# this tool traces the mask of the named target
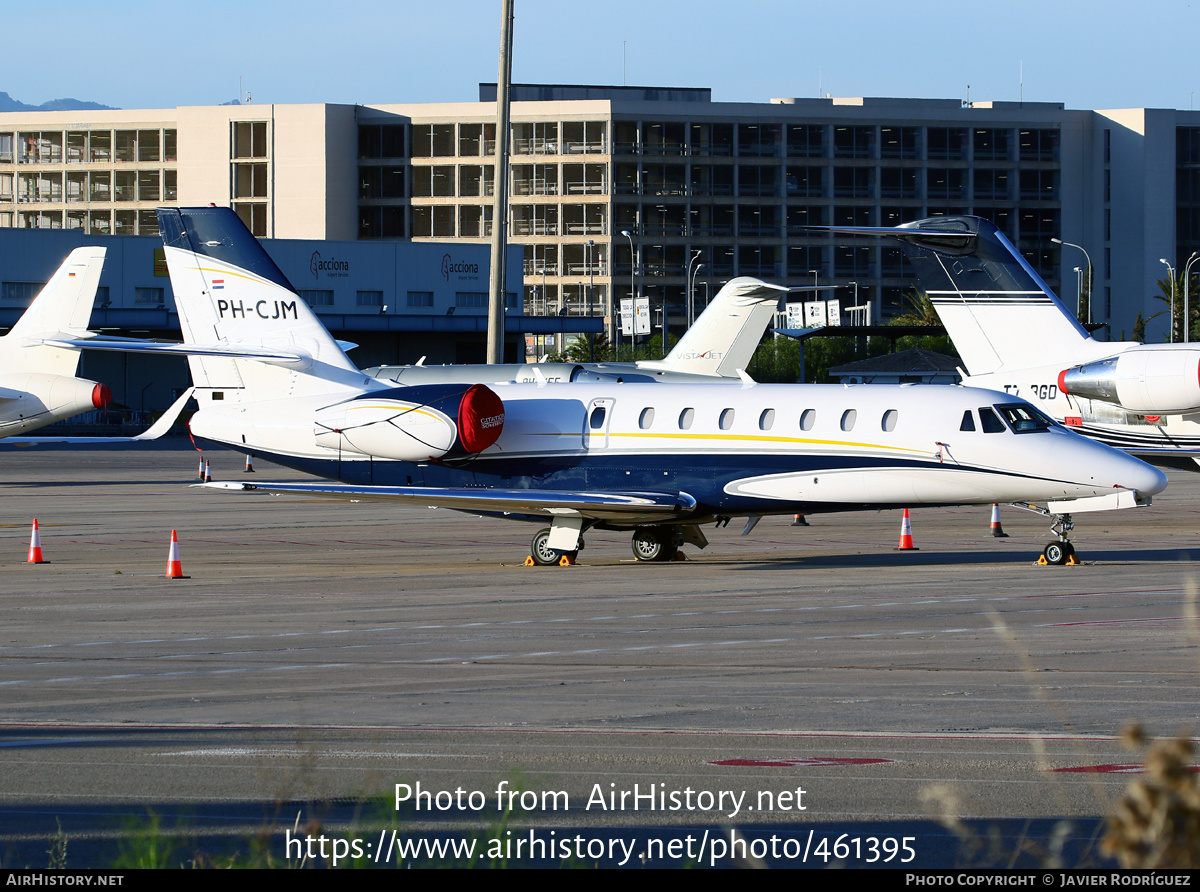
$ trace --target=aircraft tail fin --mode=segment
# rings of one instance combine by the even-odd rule
[[[275,373],[292,376],[286,392],[331,390],[330,384],[362,383],[362,375],[234,211],[228,208],[205,207],[197,208],[159,208],[157,213],[184,343],[209,351],[188,357],[195,385],[200,388],[245,388],[251,379]]]
[[[640,368],[735,378],[738,369],[746,368],[765,332],[774,317],[781,297],[789,289],[750,277],[738,277],[725,284],[704,311],[664,359],[638,362]]]
[[[830,227],[829,231],[859,235],[881,235],[900,240],[916,272],[921,289],[928,295],[971,375],[987,374],[1002,369],[1029,368],[1060,360],[1068,362],[1083,352],[1091,337],[1012,243],[990,222],[979,217],[949,216],[918,220],[895,227]]]
[[[39,344],[38,340],[51,337],[86,335],[106,252],[104,247],[82,247],[72,251],[6,336],[0,340],[0,367],[10,370],[29,371],[57,375],[74,376],[80,354],[77,349]]]

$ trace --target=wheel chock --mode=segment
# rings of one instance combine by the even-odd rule
[[[1036,563],[1037,566],[1049,566],[1049,562],[1046,559],[1044,554],[1041,555]]]
[[[688,559],[686,554],[680,550],[676,550],[670,560],[674,562],[687,561]]]
[[[575,564],[575,558],[568,554],[563,554],[560,558],[558,564],[560,566],[570,566]]]
[[[534,560],[532,556],[527,556],[524,562],[524,566],[529,567],[536,566],[536,562]]]
[[[1068,566],[1072,566],[1081,565],[1082,562],[1073,552],[1068,558],[1064,565]]]

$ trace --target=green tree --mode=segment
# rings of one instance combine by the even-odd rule
[[[1195,276],[1191,277],[1191,281],[1185,284],[1182,272],[1172,281],[1171,275],[1156,281],[1160,293],[1152,296],[1167,305],[1167,309],[1150,317],[1147,321],[1165,313],[1170,314],[1172,331],[1168,334],[1167,341],[1180,342],[1184,341],[1185,311],[1185,302],[1187,306],[1187,323],[1189,334],[1189,340],[1196,340],[1197,324],[1200,319],[1200,308],[1197,304],[1200,290],[1197,286]],[[1185,288],[1189,289],[1185,301]]]

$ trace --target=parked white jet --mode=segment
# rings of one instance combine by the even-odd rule
[[[402,501],[551,524],[533,539],[533,560],[548,564],[577,551],[590,528],[633,530],[633,551],[640,561],[670,558],[681,543],[707,544],[700,525],[737,516],[749,517],[746,533],[762,515],[1047,499],[1052,513],[1142,505],[1167,482],[1160,470],[1059,427],[1025,402],[993,392],[962,388],[725,384],[564,383],[446,384],[393,388],[357,370],[233,212],[222,208],[158,209],[172,284],[200,409],[190,420],[193,435],[337,481],[307,484],[212,484],[231,489]],[[1063,563],[1073,551],[1063,535],[1070,517],[1059,517],[1060,540],[1047,547],[1047,559]]]
[[[106,252],[104,247],[84,247],[74,249],[0,343],[0,444],[22,446],[51,443],[96,444],[154,440],[168,430],[190,396],[190,389],[149,429],[136,437],[100,437],[18,436],[92,409],[104,408],[112,400],[111,390],[102,383],[75,377],[81,348],[92,335],[87,329]]]
[[[882,235],[901,240],[916,271],[921,289],[928,294],[969,373],[963,384],[998,390],[1029,400],[1057,420],[1086,435],[1162,465],[1196,470],[1200,460],[1200,345],[1097,341],[1089,335],[1009,240],[991,222],[975,217],[938,217],[908,223],[896,228],[836,227],[833,231],[852,234]]]
[[[634,362],[465,365],[434,365],[379,366],[365,370],[371,377],[400,384],[522,382],[527,383],[567,381],[590,382],[618,379],[625,381],[684,383],[694,381],[739,383],[738,370],[747,367],[767,327],[774,318],[781,296],[788,293],[827,290],[834,286],[806,286],[789,288],[750,277],[738,277],[727,282],[709,305],[664,359]]]
[[[79,358],[79,349],[44,345],[40,340],[52,337],[78,337],[86,334],[105,254],[105,248],[77,248],[67,258],[6,336],[0,339],[0,438],[24,433],[82,412],[105,407],[111,401],[111,391],[103,384],[75,377]]]

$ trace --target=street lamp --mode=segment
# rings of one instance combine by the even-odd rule
[[[1085,271],[1080,267],[1074,267],[1073,270],[1076,274],[1077,278],[1077,305],[1076,318],[1078,319],[1082,306],[1083,272]]]
[[[636,295],[634,279],[636,268],[636,252],[633,243],[632,236],[629,230],[622,230],[621,234],[626,237],[629,241],[631,249],[631,301],[636,301]],[[633,345],[636,350],[636,324],[631,335]],[[636,308],[631,308],[634,312]]]
[[[1189,302],[1190,290],[1189,283],[1190,269],[1193,262],[1200,258],[1200,251],[1192,253],[1185,267],[1185,274],[1183,279],[1184,289],[1184,343],[1189,342],[1190,338],[1190,307]]]
[[[1086,322],[1091,323],[1092,319],[1092,311],[1091,300],[1093,288],[1093,268],[1089,253],[1082,246],[1056,238],[1051,238],[1052,243],[1073,247],[1079,249],[1084,253],[1087,263],[1088,309]],[[1082,300],[1082,291],[1080,288],[1080,300]],[[1079,308],[1077,305],[1077,318],[1079,314]]]
[[[1165,258],[1160,258],[1160,262],[1168,267],[1171,284],[1171,290],[1169,338],[1170,343],[1174,343],[1174,322],[1175,310],[1174,303],[1176,295],[1175,293],[1176,289],[1175,270]]]
[[[689,329],[693,323],[693,305],[692,292],[694,280],[692,270],[692,266],[702,253],[701,249],[696,249],[689,261],[688,267],[687,282],[688,291],[686,304],[687,308],[687,325]]]

